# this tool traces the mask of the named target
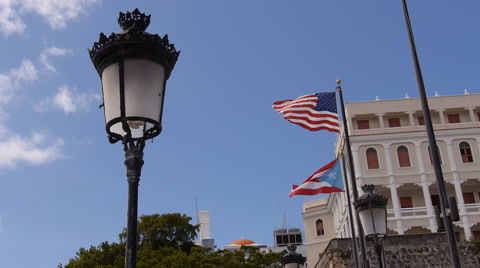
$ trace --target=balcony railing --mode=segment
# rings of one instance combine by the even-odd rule
[[[401,208],[400,211],[400,217],[409,217],[424,216],[428,216],[428,212],[427,207],[414,207],[412,208]],[[471,204],[465,204],[466,215],[467,214],[480,214],[480,203],[475,203]],[[387,217],[390,218],[396,218],[395,212],[394,209],[387,209]]]
[[[426,207],[414,207],[410,208],[401,208],[400,211],[400,217],[411,217],[422,216],[426,216],[428,215],[428,211]],[[390,218],[396,218],[396,216],[394,210],[395,209],[387,209],[387,217]]]
[[[480,203],[474,203],[472,204],[465,204],[465,207],[467,214],[471,214],[469,213],[475,214],[480,213]]]

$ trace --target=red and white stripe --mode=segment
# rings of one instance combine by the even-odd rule
[[[298,98],[294,100],[289,100],[274,102],[273,107],[275,110],[283,115],[285,119],[292,123],[296,124],[311,131],[326,130],[339,133],[339,125],[338,114],[325,111],[316,111],[315,109],[319,98],[314,94],[310,94]]]

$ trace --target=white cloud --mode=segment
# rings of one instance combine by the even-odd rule
[[[26,137],[9,130],[5,123],[6,120],[9,116],[5,110],[6,105],[10,102],[18,89],[29,83],[39,79],[37,69],[33,63],[29,60],[23,60],[18,68],[13,68],[7,72],[0,74],[0,153],[0,168],[14,168],[20,163],[24,163],[32,165],[38,165],[51,162],[66,157],[62,152],[62,148],[64,143],[62,139],[50,137],[47,132],[41,131],[33,131],[29,137]],[[47,50],[47,54],[54,55],[65,53],[60,50],[56,49]]]
[[[67,157],[63,154],[61,149],[64,143],[61,138],[52,139],[44,132],[36,131],[31,134],[31,137],[22,137],[19,135],[14,134],[5,138],[0,141],[0,150],[3,154],[0,154],[0,167],[14,168],[21,162],[33,165],[39,165],[55,161]]]
[[[21,82],[28,82],[33,81],[38,79],[37,71],[35,65],[29,60],[23,60],[19,68],[15,68],[10,71],[11,76],[14,78],[15,84],[17,86],[19,86]]]
[[[43,112],[47,111],[53,107],[61,110],[66,114],[78,112],[80,110],[87,110],[91,102],[97,101],[101,101],[101,95],[90,92],[86,93],[78,93],[76,89],[71,90],[68,86],[64,85],[59,88],[57,94],[52,97],[48,97],[41,101],[40,104],[35,107],[35,110],[39,112]]]
[[[0,103],[6,104],[10,101],[13,96],[14,91],[20,87],[25,83],[33,81],[38,79],[37,70],[33,63],[29,60],[23,60],[20,67],[11,69],[8,73],[0,74]]]
[[[36,13],[43,17],[46,23],[49,24],[52,29],[60,29],[65,28],[68,21],[74,19],[78,19],[79,14],[85,12],[86,8],[100,2],[102,0],[20,0],[22,7],[22,9],[28,12]]]
[[[59,88],[59,92],[54,96],[52,101],[55,107],[59,108],[65,112],[66,113],[76,112],[77,110],[77,105],[74,99],[73,93],[71,92],[67,86],[62,86],[64,87]]]
[[[54,46],[51,47],[46,49],[41,53],[39,58],[39,62],[45,66],[49,71],[56,72],[56,68],[50,63],[49,57],[52,56],[62,56],[70,54],[72,54],[72,50],[66,49],[58,48]]]
[[[61,29],[66,27],[68,21],[78,18],[81,13],[85,13],[87,8],[101,2],[101,0],[0,0],[0,32],[7,36],[15,33],[19,34],[23,33],[26,27],[21,17],[29,13],[39,14],[52,29]]]
[[[14,33],[19,33],[19,34],[23,33],[23,32],[26,27],[17,11],[19,6],[19,2],[14,0],[0,0],[0,32],[4,34],[7,38],[8,36]]]

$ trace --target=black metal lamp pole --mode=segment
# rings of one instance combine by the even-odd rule
[[[125,158],[125,165],[127,169],[128,192],[127,231],[125,257],[125,268],[136,268],[137,250],[137,230],[138,188],[143,162],[143,151],[146,140],[151,139],[159,135],[162,129],[161,123],[166,83],[177,61],[180,52],[175,49],[174,45],[169,43],[168,36],[161,37],[156,34],[150,34],[145,31],[150,22],[150,15],[145,15],[136,9],[132,12],[120,13],[118,20],[123,32],[107,36],[102,33],[89,52],[92,61],[101,78],[102,84],[106,129],[110,144],[120,141],[124,144]]]
[[[137,231],[138,189],[141,173],[141,169],[144,163],[143,158],[143,150],[146,142],[142,139],[136,143],[132,141],[124,144],[125,156],[125,165],[127,169],[128,193],[127,223],[126,250],[125,266],[129,268],[132,267],[136,267],[137,253]]]

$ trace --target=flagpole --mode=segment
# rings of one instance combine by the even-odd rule
[[[354,202],[355,204],[358,199],[358,190],[356,184],[356,177],[353,162],[353,158],[352,154],[348,128],[344,104],[342,89],[340,85],[342,80],[336,80],[338,85],[336,89],[339,93],[340,100],[341,106],[343,123],[343,127],[345,138],[345,146],[347,150],[348,163],[349,167],[350,175],[350,180]],[[355,210],[355,215],[358,226],[360,245],[361,252],[363,264],[364,268],[369,268],[370,264],[367,258],[366,251],[366,241],[362,226],[358,214]],[[353,204],[351,203],[348,205],[350,206]]]
[[[448,242],[452,260],[453,267],[460,268],[461,266],[457,245],[451,218],[447,212],[448,203],[443,174],[439,158],[437,145],[432,124],[429,107],[426,95],[424,83],[414,40],[412,27],[410,21],[407,5],[405,0],[402,0],[403,11],[408,35],[411,52],[417,83],[419,93],[424,117],[425,121],[425,125],[429,143],[430,151],[432,158],[437,185],[440,198],[440,204],[441,212],[447,235]]]
[[[354,223],[351,202],[349,185],[348,180],[346,174],[347,174],[345,164],[345,159],[342,151],[340,158],[341,156],[342,162],[342,169],[344,176],[342,176],[344,179],[346,187],[345,187],[347,197],[347,201],[349,214],[350,227],[352,235],[352,242],[354,253],[355,267],[358,268],[360,267],[359,263],[358,248],[356,236],[355,225]]]

